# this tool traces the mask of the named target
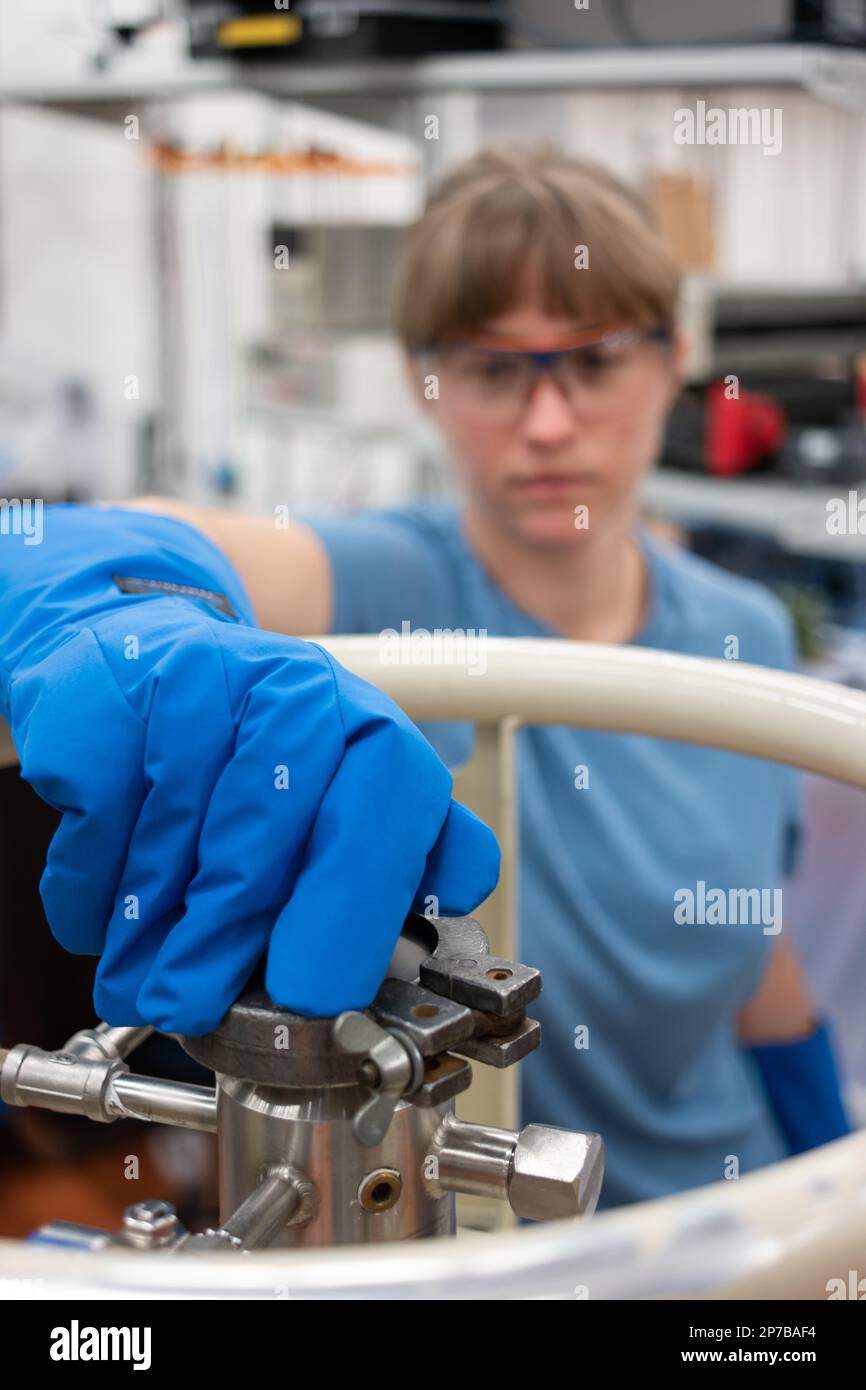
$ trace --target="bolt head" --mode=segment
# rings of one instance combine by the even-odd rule
[[[518,1136],[508,1188],[509,1203],[516,1215],[532,1220],[545,1220],[591,1216],[597,1205],[604,1173],[604,1144],[600,1135],[590,1132],[573,1131],[545,1125],[528,1125]]]
[[[146,1199],[135,1203],[126,1209],[123,1219],[123,1233],[136,1243],[155,1245],[166,1243],[174,1238],[179,1228],[179,1223],[175,1207],[170,1203],[161,1199]]]

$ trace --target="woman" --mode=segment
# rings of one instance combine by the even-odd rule
[[[374,510],[346,518],[303,515],[290,527],[158,499],[141,500],[141,526],[166,513],[215,545],[249,597],[259,626],[283,634],[448,628],[641,645],[719,659],[735,649],[742,660],[791,669],[795,660],[791,626],[781,605],[764,589],[654,542],[637,521],[637,488],[657,457],[668,411],[679,389],[684,347],[675,330],[678,273],[640,202],[608,174],[551,152],[521,154],[492,151],[468,160],[441,183],[408,240],[397,289],[397,325],[417,399],[445,434],[460,502]],[[522,1119],[600,1131],[608,1147],[603,1207],[636,1201],[746,1172],[847,1131],[830,1047],[781,923],[705,924],[676,912],[685,890],[764,890],[770,901],[790,867],[796,835],[795,779],[789,769],[718,751],[637,737],[559,728],[526,728],[519,733],[521,957],[542,969],[544,1047],[522,1064]],[[447,762],[466,756],[465,729],[430,726],[429,736]],[[209,905],[219,922],[219,892]]]

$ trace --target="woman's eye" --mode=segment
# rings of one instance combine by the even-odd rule
[[[520,364],[498,359],[491,358],[476,362],[474,369],[475,377],[485,384],[496,385],[505,384],[515,379],[520,373]]]
[[[577,355],[576,362],[577,367],[592,373],[599,373],[618,365],[622,359],[623,353],[620,348],[604,348],[588,349]]]

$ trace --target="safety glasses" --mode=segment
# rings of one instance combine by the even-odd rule
[[[446,393],[453,404],[488,420],[507,422],[518,417],[527,408],[540,378],[547,375],[554,379],[574,410],[583,415],[608,414],[628,405],[627,388],[657,349],[671,342],[673,336],[667,328],[655,326],[643,328],[615,326],[604,330],[594,329],[553,346],[540,347],[492,338],[451,342],[414,353],[419,362],[433,368],[438,380],[439,395]]]

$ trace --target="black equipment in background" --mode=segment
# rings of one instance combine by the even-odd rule
[[[295,62],[336,62],[421,57],[427,54],[493,50],[502,46],[507,5],[491,0],[403,0],[399,3],[352,3],[348,0],[294,0],[284,8],[254,0],[238,0],[216,5],[210,0],[188,0],[192,56]]]

